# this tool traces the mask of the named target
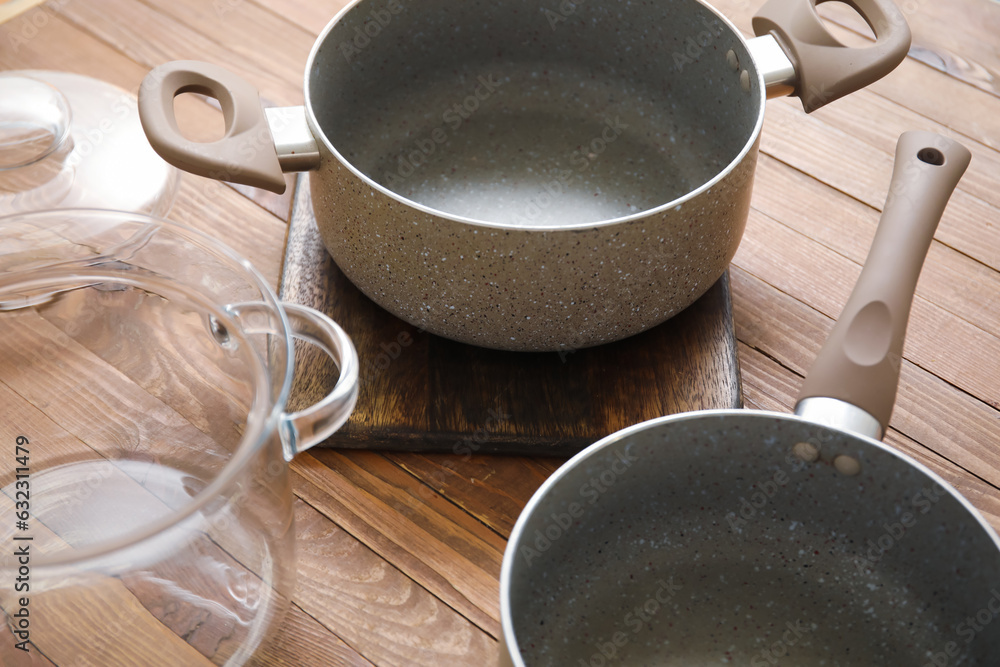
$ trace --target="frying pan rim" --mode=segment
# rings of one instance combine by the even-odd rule
[[[521,655],[515,635],[510,600],[512,571],[516,558],[516,552],[527,524],[544,497],[565,477],[578,467],[583,461],[640,432],[658,428],[662,425],[714,418],[737,417],[749,417],[753,419],[774,419],[798,423],[813,427],[819,426],[828,428],[863,445],[871,446],[897,458],[900,462],[923,473],[943,489],[966,510],[966,516],[981,528],[991,540],[1000,559],[1000,536],[973,505],[948,482],[932,470],[909,455],[879,440],[793,414],[766,410],[751,410],[738,408],[701,410],[663,416],[635,424],[615,432],[586,447],[564,463],[542,483],[522,509],[508,539],[503,557],[500,578],[500,601],[501,643],[509,653],[515,667],[526,667]]]
[[[405,206],[434,217],[476,227],[501,231],[532,232],[567,232],[609,227],[647,219],[664,214],[671,209],[679,209],[685,204],[701,196],[729,176],[754,148],[761,134],[767,98],[763,75],[752,55],[746,38],[730,19],[704,0],[669,0],[678,3],[694,3],[702,6],[715,16],[750,54],[747,71],[752,70],[757,82],[758,109],[754,126],[742,148],[734,158],[705,183],[666,203],[625,216],[591,222],[574,224],[521,226],[493,222],[457,215],[433,208],[406,198],[378,183],[357,168],[339,152],[323,130],[314,112],[310,79],[320,51],[333,29],[357,6],[373,0],[352,0],[337,13],[319,34],[312,46],[306,63],[303,83],[305,111],[310,132],[340,164],[369,187]]]

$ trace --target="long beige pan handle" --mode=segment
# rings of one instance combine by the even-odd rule
[[[971,160],[971,153],[959,143],[932,132],[913,131],[902,134],[898,141],[890,189],[877,231],[860,277],[830,336],[807,375],[799,396],[798,413],[806,400],[818,397],[832,398],[853,405],[875,418],[884,430],[888,425],[895,400],[907,323],[917,281],[935,231],[949,199]]]
[[[158,66],[149,72],[141,84],[138,96],[138,108],[141,123],[151,146],[167,162],[186,171],[211,178],[263,188],[282,194],[285,189],[285,181],[271,132],[256,88],[237,75],[219,66],[199,61],[173,61]],[[186,92],[193,92],[210,96],[218,100],[224,116],[225,134],[222,139],[209,143],[192,142],[181,134],[174,112],[174,97]]]
[[[896,68],[906,56],[911,42],[911,34],[904,16],[891,0],[841,0],[857,11],[872,29],[877,39],[873,46],[862,48],[844,46],[828,32],[816,10],[816,5],[827,0],[769,0],[752,19],[753,32],[759,36],[770,34],[777,40],[794,66],[796,77],[793,95],[800,97],[805,111],[810,112],[840,97],[870,85]]]

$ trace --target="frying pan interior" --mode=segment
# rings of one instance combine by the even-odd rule
[[[756,139],[762,101],[756,69],[742,42],[716,14],[695,0],[561,4],[548,9],[531,0],[500,2],[437,0],[411,7],[407,0],[373,0],[350,12],[321,39],[307,83],[307,98],[327,139],[350,164],[375,181],[407,199],[455,216],[515,226],[560,226],[590,223],[638,213],[667,203],[710,181]],[[734,68],[726,55],[732,48],[740,64]],[[741,86],[740,73],[746,69],[750,89]]]
[[[518,645],[529,665],[826,665],[925,665],[936,655],[950,665],[994,665],[1000,652],[1000,634],[983,624],[986,612],[1000,604],[1000,576],[995,545],[959,498],[941,488],[936,478],[871,442],[784,415],[727,412],[651,421],[614,436],[619,444],[594,453],[587,464],[568,468],[560,482],[544,495],[521,536],[511,578],[510,613]],[[858,475],[843,474],[833,463],[847,469],[852,459],[861,465]],[[818,450],[819,459],[810,462],[795,454]]]

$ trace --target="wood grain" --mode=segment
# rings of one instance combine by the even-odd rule
[[[766,153],[787,164],[874,208],[881,210],[891,175],[895,142],[899,135],[894,135],[892,147],[877,148],[852,136],[849,131],[818,126],[816,120],[819,112],[808,118],[788,102],[779,101],[769,107],[768,118],[786,122],[787,135],[762,135],[762,148]],[[967,191],[964,178],[949,201],[939,234],[959,251],[994,269],[1000,267],[1000,233],[992,222],[1000,212],[1000,208]],[[978,164],[969,167],[974,171],[980,169]],[[831,155],[841,157],[830,160]]]
[[[358,542],[302,501],[296,504],[296,521],[298,525],[300,572],[310,585],[301,587],[297,596],[303,609],[326,626],[331,628],[350,645],[363,647],[365,657],[380,665],[425,665],[429,666],[490,664],[496,657],[496,645],[489,636]],[[316,492],[299,488],[300,492],[312,497]]]
[[[505,538],[509,535],[521,510],[539,486],[564,462],[565,458],[515,457],[503,457],[476,455],[468,457],[456,457],[445,454],[389,452],[386,457],[420,480],[427,487],[418,489],[418,496],[447,499],[470,514]]]
[[[460,344],[422,332],[377,307],[354,287],[333,263],[319,239],[311,212],[308,188],[300,185],[289,233],[281,290],[282,299],[312,306],[341,323],[354,342],[363,361],[358,404],[349,422],[324,444],[328,446],[450,452],[464,457],[477,453],[527,454],[549,456],[570,455],[611,432],[647,419],[689,410],[740,406],[739,381],[726,276],[691,307],[665,323],[627,340],[584,350],[554,353],[511,353]],[[303,351],[296,363],[305,373],[301,390],[314,402],[325,394],[334,372],[316,352]]]
[[[943,457],[994,486],[1000,486],[1000,464],[995,451],[997,441],[997,411],[910,362],[904,361],[901,372],[899,393],[890,425]],[[834,320],[787,294],[742,270],[733,270],[734,286],[751,301],[769,304],[769,311],[743,309],[737,304],[736,315],[741,341],[765,353],[801,375],[805,374],[833,326]],[[779,318],[769,313],[781,313]]]
[[[318,35],[336,14],[347,5],[347,0],[252,0],[257,4],[267,8],[293,22],[313,35]]]
[[[772,158],[763,155],[758,164],[760,178],[767,181],[768,187],[758,189],[753,207],[766,216],[859,264],[863,263],[874,235],[880,212],[874,208],[841,193],[807,174],[787,168]],[[931,245],[917,288],[917,294],[931,303],[944,306],[955,315],[987,332],[1000,331],[1000,315],[984,306],[1000,292],[1000,274],[949,245],[946,239],[957,228],[947,211],[936,240]],[[836,218],[829,214],[836,210]]]
[[[5,662],[3,663],[5,667],[55,667],[55,664],[42,653],[34,642],[28,642],[26,652],[14,646],[19,643],[20,639],[15,637],[6,623],[0,623],[0,652],[4,657]]]
[[[351,534],[451,607],[494,636],[498,634],[497,588],[502,542],[449,503],[415,503],[398,490],[400,481],[405,485],[408,477],[377,454],[359,452],[348,455],[364,464],[354,464],[347,455],[327,458],[327,465],[323,465],[310,455],[305,455],[293,461],[293,470],[310,484],[295,487],[300,496],[335,521]],[[449,582],[437,573],[445,562],[450,570],[461,571],[461,576]],[[409,507],[411,511],[400,511],[400,506]],[[379,484],[379,477],[391,480]]]
[[[803,375],[828,331],[865,253],[885,196],[896,138],[905,129],[927,129],[946,133],[971,148],[974,160],[948,207],[920,281],[899,400],[886,441],[941,473],[1000,529],[997,453],[1000,442],[1000,413],[997,409],[995,338],[1000,334],[1000,109],[997,98],[999,4],[986,0],[899,0],[913,33],[913,47],[904,65],[877,84],[806,116],[795,100],[769,100],[762,136],[762,155],[753,198],[754,214],[731,273],[733,308],[747,406],[789,411]],[[473,454],[321,450],[303,461],[310,478],[295,473],[300,548],[299,587],[285,633],[261,656],[260,665],[377,664],[492,664],[497,605],[486,594],[500,547],[528,497],[563,459]],[[164,0],[53,0],[0,26],[0,68],[49,68],[88,74],[134,91],[150,67],[172,57],[195,57],[232,67],[261,87],[265,100],[288,105],[300,99],[305,55],[315,35],[344,4],[344,0],[218,0],[169,3]],[[289,199],[276,200],[186,175],[171,217],[220,237],[251,261],[274,287],[280,283]],[[195,133],[218,124],[216,109],[189,95],[178,100],[178,110]],[[718,0],[712,2],[749,35],[750,18],[761,2]],[[834,16],[833,35],[855,40],[864,30],[849,13]],[[415,375],[406,388],[429,387],[427,364],[400,359]],[[0,663],[16,664],[0,636]],[[53,665],[37,652],[28,664]]]
[[[37,587],[30,597],[31,638],[40,655],[58,665],[107,665],[111,667],[129,667],[140,664],[157,664],[173,667],[209,667],[213,664],[180,637],[166,630],[118,578],[96,573],[75,585],[71,582],[63,582],[58,591],[50,593]],[[60,537],[39,521],[32,521],[30,533],[32,537],[31,552],[37,555],[53,552],[65,547]],[[17,596],[11,588],[5,586],[0,592],[0,614],[13,613]],[[13,500],[0,493],[0,516],[13,517]],[[3,657],[16,654],[17,650],[3,642],[0,646]]]
[[[10,21],[13,19],[45,2],[45,0],[6,0],[0,4],[0,24]]]
[[[758,231],[738,251],[738,261],[743,268],[789,295],[811,304],[833,319],[837,317],[861,270],[861,265],[826,247],[813,243],[803,234],[793,230],[754,210],[747,224]],[[1000,339],[928,300],[919,293],[914,302],[904,350],[908,358],[947,381],[954,383],[962,382],[971,394],[991,405],[1000,406],[1000,369],[986,362],[991,359],[1000,358]],[[796,278],[810,271],[816,271],[838,277],[809,288],[809,294],[803,288],[795,286]],[[955,332],[975,344],[959,349],[949,349]],[[938,268],[947,268],[947,258],[934,253]]]
[[[912,457],[938,474],[951,484],[975,506],[995,529],[1000,527],[1000,496],[996,492],[996,487],[965,471],[959,470],[946,459],[890,427],[884,441]],[[741,365],[762,381],[760,386],[746,384],[746,399],[749,406],[756,409],[790,412],[793,408],[802,378],[766,354],[741,343],[740,348]]]
[[[855,95],[865,96],[877,94],[930,119],[944,124],[968,137],[994,148],[1000,147],[1000,115],[996,111],[1000,106],[1000,99],[909,56],[892,73]],[[751,19],[760,4],[739,0],[715,0],[712,4],[734,22],[745,35],[752,35]],[[915,43],[920,44],[926,34],[941,30],[961,33],[963,21],[931,21],[920,30],[913,30]],[[834,24],[829,27],[834,38],[850,39],[859,34]],[[823,119],[839,104],[839,100],[811,114],[812,118]],[[995,22],[997,9],[991,4],[979,2],[979,7],[989,14]],[[998,60],[995,51],[987,62],[987,67],[995,67]],[[919,12],[935,3],[918,0]],[[953,5],[947,2],[945,12],[953,9]],[[817,152],[816,157],[823,157],[823,153]],[[772,122],[768,117],[765,127]],[[984,42],[990,45],[995,39]]]
[[[372,663],[360,655],[329,629],[300,608],[297,604],[293,604],[273,641],[265,645],[253,664],[268,665],[276,667],[371,667]]]
[[[89,288],[70,292],[35,310],[48,322],[137,386],[132,390],[146,393],[160,401],[211,439],[213,451],[235,451],[240,444],[254,397],[253,366],[244,354],[234,355],[218,344],[206,326],[207,313],[192,309],[192,305],[148,293],[143,289],[120,290],[111,293]]]
[[[315,36],[288,21],[278,13],[266,10],[252,2],[237,0],[221,0],[217,2],[205,2],[201,0],[176,0],[168,3],[157,3],[157,10],[183,25],[183,33],[189,36],[196,32],[209,41],[222,46],[226,52],[216,64],[238,68],[248,81],[253,82],[265,98],[282,105],[302,105],[306,61]],[[164,39],[162,43],[166,49],[170,48],[171,39]],[[266,45],[280,45],[280,48],[262,48]],[[105,0],[85,0],[102,4]]]
[[[213,538],[194,535],[183,562],[165,561],[116,578],[112,583],[99,579],[97,589],[52,593],[53,601],[38,606],[39,596],[32,595],[32,608],[43,609],[47,617],[39,620],[47,627],[64,625],[77,608],[101,598],[100,608],[117,608],[116,616],[102,635],[108,643],[97,642],[95,650],[101,655],[116,654],[97,663],[97,653],[78,656],[99,664],[119,664],[108,660],[137,661],[130,664],[152,664],[154,659],[139,650],[121,655],[110,649],[124,641],[122,626],[151,637],[160,632],[164,637],[147,641],[148,646],[160,647],[180,641],[221,664],[238,646],[240,625],[234,625],[231,612],[214,613],[226,608],[234,586],[248,594],[266,587],[255,574],[230,554],[239,554],[244,563],[250,562],[247,549],[256,546],[244,536],[239,539],[220,532]],[[17,435],[30,434],[35,508],[50,495],[37,475],[47,469],[74,461],[103,461],[104,468],[98,472],[92,464],[89,469],[94,478],[84,490],[85,498],[100,490],[99,485],[112,484],[128,501],[104,510],[101,527],[115,521],[108,511],[119,511],[132,524],[138,511],[149,521],[170,511],[157,496],[117,468],[117,462],[102,458],[94,448],[65,431],[33,405],[0,382],[0,405],[4,406],[5,420],[0,426],[0,439],[12,443]],[[264,655],[281,655],[281,646],[288,647],[287,636],[294,636],[300,643],[295,650],[304,664],[363,664],[367,663],[318,622],[293,607],[280,633],[278,643],[265,648]],[[31,521],[32,548],[40,553],[73,548],[75,536],[80,536],[79,520],[73,513],[52,513],[45,511]],[[74,633],[62,641],[45,632],[35,634],[39,653],[65,657],[81,636]],[[13,473],[14,457],[0,458],[0,484],[11,480]],[[197,664],[187,661],[188,649],[177,651],[179,664]],[[10,376],[10,363],[0,366],[0,377]],[[0,655],[5,655],[12,645],[1,643]],[[181,598],[176,598],[178,585],[186,591]],[[204,569],[191,569],[196,564],[204,565]]]
[[[910,57],[990,94],[997,95],[1000,91],[999,71],[996,65],[995,37],[1000,33],[1000,15],[988,3],[977,0],[950,0],[946,2],[931,2],[927,0],[905,0],[898,5],[911,28],[914,38],[909,53]],[[871,32],[858,14],[845,8],[823,12],[835,23],[860,35]],[[949,25],[949,30],[939,29],[943,23]],[[956,21],[956,16],[961,16],[963,20]]]
[[[73,23],[87,29],[137,63],[149,68],[170,60],[193,59],[207,61],[230,69],[260,89],[264,97],[282,105],[302,104],[304,64],[312,38],[308,33],[287,24],[280,18],[247,2],[175,2],[152,5],[126,0],[74,0],[60,5],[59,14]],[[280,41],[287,48],[266,50],[259,48],[254,37],[266,33],[273,40]]]
[[[898,136],[907,130],[920,129],[941,133],[963,143],[973,154],[972,163],[960,182],[960,189],[995,207],[1000,205],[1000,195],[995,186],[995,175],[1000,167],[1000,154],[981,143],[959,133],[940,122],[936,122],[880,96],[857,94],[843,98],[823,111],[823,118],[835,121],[838,128],[854,140],[858,140],[881,150],[887,155],[893,155]],[[842,160],[853,160],[849,146],[839,153]],[[888,183],[888,173],[878,181]],[[783,104],[794,107],[792,102],[782,101]],[[938,238],[945,240],[939,231]]]

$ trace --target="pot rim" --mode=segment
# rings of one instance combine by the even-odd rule
[[[758,110],[753,129],[738,154],[709,180],[696,188],[666,203],[625,216],[592,222],[567,225],[537,225],[525,226],[497,223],[448,213],[406,198],[376,182],[357,168],[339,152],[323,131],[314,113],[310,83],[310,74],[314,69],[320,48],[336,25],[359,6],[372,0],[353,0],[340,10],[322,30],[312,46],[306,63],[303,86],[304,94],[304,106],[311,133],[335,158],[343,166],[369,187],[407,207],[434,217],[481,228],[505,231],[530,232],[548,232],[573,231],[609,227],[641,220],[665,213],[671,209],[680,210],[683,205],[710,190],[725,178],[753,151],[762,129],[767,97],[763,74],[752,57],[746,38],[730,19],[704,0],[672,0],[676,2],[691,2],[701,5],[713,14],[751,55],[749,59],[757,82]]]
[[[123,554],[127,561],[129,551],[175,527],[218,497],[228,498],[248,463],[274,435],[280,437],[280,423],[291,389],[294,371],[294,343],[284,307],[273,290],[253,265],[222,242],[201,231],[166,219],[145,214],[81,208],[37,211],[0,217],[0,230],[6,223],[22,219],[41,219],[54,216],[76,220],[88,217],[138,222],[155,227],[157,233],[164,229],[188,242],[194,242],[226,262],[244,272],[253,288],[259,289],[264,301],[278,316],[280,331],[273,335],[283,335],[287,363],[278,396],[272,402],[268,379],[275,376],[254,353],[251,357],[256,386],[246,421],[246,429],[231,456],[206,486],[177,510],[172,510],[157,520],[139,529],[130,531],[110,540],[98,542],[83,549],[51,554],[40,553],[32,556],[32,571],[41,571],[45,568],[76,568],[86,572],[95,561],[103,568],[109,568]],[[0,573],[9,570],[0,563]],[[288,466],[282,458],[281,466]]]
[[[535,492],[521,511],[508,539],[502,561],[500,585],[501,644],[505,646],[512,664],[518,667],[525,667],[514,631],[510,599],[512,571],[526,525],[535,512],[536,508],[557,484],[588,459],[640,432],[658,428],[665,424],[697,420],[709,421],[714,418],[749,417],[753,419],[775,419],[802,423],[811,426],[825,426],[817,422],[793,414],[763,410],[735,409],[709,409],[664,416],[633,425],[611,434],[588,446],[560,466]],[[867,447],[874,447],[897,458],[901,463],[921,472],[944,489],[965,509],[967,514],[993,542],[998,558],[1000,558],[1000,536],[973,505],[947,481],[916,459],[879,440],[831,426],[826,427]]]

